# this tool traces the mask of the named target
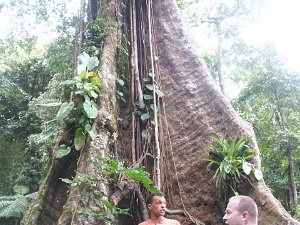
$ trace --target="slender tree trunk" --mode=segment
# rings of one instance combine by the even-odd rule
[[[293,213],[294,215],[295,209],[296,209],[298,204],[297,195],[297,189],[295,179],[294,162],[293,163],[292,151],[288,145],[286,152],[287,152],[288,164],[288,174],[289,190],[290,202],[290,206],[291,210]]]
[[[77,32],[76,30],[75,38],[74,55],[73,61],[74,67],[74,72],[76,75],[77,71],[77,63],[78,63],[77,59],[81,51],[82,39],[84,28],[84,22],[86,2],[85,0],[81,0],[81,8],[79,14],[79,24]]]
[[[218,20],[216,21],[217,35],[218,39],[217,50],[217,69],[219,81],[219,85],[223,94],[225,94],[225,83],[224,79],[223,62],[223,44],[222,46],[223,39],[222,35],[221,24],[220,20]]]
[[[285,144],[283,148],[286,149],[285,151],[287,159],[288,159],[288,176],[289,196],[289,206],[292,213],[293,215],[298,205],[297,194],[297,190],[295,177],[294,162],[293,157],[292,150],[288,142],[287,144]],[[280,101],[279,103],[277,99],[277,108],[279,116],[279,121],[278,119],[279,126],[282,132],[282,133],[286,133],[285,118],[283,112],[283,111],[280,106]],[[275,94],[275,98],[278,99],[276,95]]]

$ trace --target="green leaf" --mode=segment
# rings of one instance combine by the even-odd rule
[[[154,98],[153,97],[152,95],[144,95],[144,99],[146,100],[150,100]]]
[[[255,168],[254,173],[255,176],[257,180],[261,180],[263,177],[262,171],[259,169]]]
[[[87,119],[86,115],[82,115],[79,120],[80,125],[81,124],[85,122],[88,118]]]
[[[117,208],[108,201],[103,199],[101,200],[104,205],[109,209],[110,209]]]
[[[95,133],[91,130],[89,131],[88,132],[88,133],[92,140],[95,140],[96,136]]]
[[[147,139],[148,139],[148,132],[146,128],[145,130],[143,130],[141,134],[142,138]]]
[[[67,155],[71,152],[71,147],[67,147],[66,145],[60,145],[60,146],[57,152],[56,153],[56,158],[61,158]]]
[[[154,85],[152,84],[146,84],[146,88],[152,91],[153,91],[154,87]]]
[[[96,106],[95,102],[91,101],[86,99],[83,105],[85,111],[88,117],[89,118],[93,119],[97,117],[98,115],[98,110]]]
[[[158,89],[156,89],[156,95],[157,93],[158,97],[162,98],[160,97],[164,97],[164,93]]]
[[[93,85],[91,83],[85,82],[83,85],[84,90],[87,92],[92,90],[93,89]]]
[[[38,139],[37,140],[38,144],[39,143],[46,140],[52,136],[56,134],[57,134],[58,131],[54,128],[50,127],[50,128],[44,131],[40,134]]]
[[[76,83],[76,81],[74,80],[66,80],[60,83],[63,85],[72,85]]]
[[[73,181],[69,179],[59,178],[59,179],[68,184],[72,184],[73,182]]]
[[[245,161],[243,161],[243,165],[242,166],[243,170],[245,173],[245,174],[249,175],[252,169],[252,164]]]
[[[84,52],[78,56],[78,66],[77,71],[78,69],[78,74],[80,74],[85,71],[87,70],[91,70],[98,66],[99,65],[99,61],[97,57],[91,57],[86,53]]]
[[[149,117],[150,119],[150,116],[148,112],[141,115],[141,120],[143,120],[143,121],[148,119]]]
[[[87,123],[84,128],[85,131],[87,132],[91,130],[91,124]]]
[[[74,143],[75,147],[76,150],[80,150],[85,144],[85,134],[83,132],[82,128],[78,128],[75,133]]]
[[[58,123],[60,123],[69,115],[71,111],[74,107],[74,102],[70,102],[68,103],[63,103],[56,116],[56,121],[57,119]]]
[[[124,86],[125,82],[121,79],[117,79],[117,82],[122,86]]]
[[[55,107],[60,106],[63,104],[60,102],[54,102],[52,103],[39,104],[35,104],[38,106],[51,107]]]
[[[27,194],[29,192],[29,188],[23,185],[16,185],[13,187],[13,191],[17,194],[20,195],[24,195],[23,196]]]
[[[227,174],[228,173],[231,171],[232,165],[227,162],[228,161],[223,161],[224,170]]]
[[[90,96],[96,99],[98,96],[98,94],[95,94],[97,93],[93,90],[92,89],[89,93]]]

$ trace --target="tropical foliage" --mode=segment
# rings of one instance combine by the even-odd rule
[[[216,180],[216,187],[221,195],[226,199],[236,193],[238,185],[244,182],[248,182],[251,183],[250,173],[253,172],[254,175],[258,180],[262,178],[262,174],[260,170],[254,167],[254,165],[249,161],[255,156],[255,152],[249,148],[248,143],[250,142],[251,138],[242,137],[238,138],[234,138],[231,142],[225,139],[219,139],[215,137],[212,137],[212,141],[213,139],[218,146],[210,145],[211,151],[209,156],[200,159],[208,162],[208,169],[215,169],[214,179]]]
[[[113,218],[112,215],[116,216],[121,214],[126,215],[131,215],[129,209],[122,209],[118,207],[108,200],[107,193],[102,192],[96,184],[102,182],[113,187],[117,189],[124,189],[124,187],[120,181],[123,180],[127,180],[134,188],[138,188],[133,185],[139,185],[141,186],[151,193],[156,193],[161,192],[153,187],[153,182],[150,178],[150,175],[143,168],[139,167],[128,167],[124,166],[117,160],[111,156],[100,158],[98,162],[94,162],[93,165],[97,171],[101,171],[101,174],[92,176],[92,175],[81,174],[78,178],[73,180],[65,179],[61,179],[62,181],[67,183],[74,187],[77,186],[84,187],[89,190],[87,195],[92,196],[95,206],[98,207],[100,212],[96,212],[92,209],[86,208],[83,207],[79,209],[80,212],[90,218],[92,218],[97,221],[113,222]]]
[[[296,163],[299,158],[299,144],[300,138],[298,125],[300,117],[299,99],[300,93],[299,85],[300,79],[299,74],[286,69],[280,57],[276,55],[273,49],[267,48],[265,52],[261,52],[258,60],[252,62],[252,66],[257,68],[252,70],[253,74],[246,88],[241,92],[240,96],[235,102],[235,106],[248,121],[252,123],[258,138],[259,146],[261,150],[266,180],[276,195],[288,209],[294,210],[298,202],[291,203],[291,199],[296,198],[291,191],[293,183],[298,183],[299,165]],[[247,65],[251,65],[249,61]],[[272,53],[272,58],[269,57]]]
[[[15,187],[14,185],[14,192],[17,194],[13,196],[0,196],[0,218],[21,218],[24,211],[29,205],[31,201],[32,200],[36,197],[37,193],[35,192],[30,194],[26,194],[29,192],[29,188],[25,186],[20,185],[16,185]]]

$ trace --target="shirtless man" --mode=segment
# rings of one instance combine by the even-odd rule
[[[225,224],[230,225],[258,225],[258,213],[257,206],[253,199],[247,196],[241,196],[243,195],[239,196],[235,196],[229,199],[229,202],[225,211],[225,214],[223,218]]]
[[[155,194],[150,195],[147,200],[147,206],[149,211],[150,217],[151,218],[139,224],[140,225],[180,225],[180,224],[177,220],[169,219],[168,219],[164,217],[166,209],[166,201],[163,195],[159,193],[155,193]]]

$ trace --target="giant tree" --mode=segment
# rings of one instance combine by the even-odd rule
[[[98,110],[94,120],[89,120],[90,126],[85,126],[86,137],[83,141],[83,128],[79,128],[75,118],[65,122],[64,130],[56,137],[51,168],[39,192],[38,197],[25,217],[23,223],[28,224],[103,224],[113,218],[100,216],[103,211],[98,200],[104,196],[109,198],[113,204],[123,207],[131,207],[133,218],[127,217],[119,224],[136,224],[145,218],[145,204],[140,194],[145,194],[143,186],[137,187],[126,176],[119,179],[123,189],[113,188],[101,179],[93,179],[103,175],[100,165],[106,165],[102,157],[112,154],[129,167],[139,165],[145,167],[150,174],[156,186],[166,193],[170,209],[182,209],[178,211],[191,217],[177,215],[182,224],[196,223],[217,224],[221,222],[225,203],[214,187],[213,173],[206,171],[206,164],[197,162],[199,157],[208,154],[211,134],[220,137],[247,136],[252,137],[251,147],[257,152],[253,162],[258,169],[261,165],[260,156],[253,130],[250,125],[240,118],[209,76],[207,68],[202,59],[195,53],[181,22],[179,10],[175,0],[121,1],[94,1],[89,1],[88,14],[96,21],[90,21],[91,27],[87,30],[86,39],[102,36],[97,42],[96,50],[88,53],[98,57],[101,65],[92,71],[90,65],[85,65],[88,76],[84,79],[95,79],[95,73],[100,80],[101,88],[97,105]],[[259,180],[250,185],[246,183],[240,186],[239,192],[253,197],[258,204],[260,213],[260,224],[300,224],[290,216],[273,196],[263,181]],[[85,101],[86,116],[93,116],[95,106],[90,101],[92,97],[87,94],[83,97],[77,96],[83,91],[76,91],[67,106],[82,106],[78,102]],[[57,158],[57,152],[67,149],[61,146],[69,146],[70,153]],[[106,201],[106,208],[113,208]],[[87,36],[91,31],[95,35]],[[93,58],[92,64],[98,61]],[[88,57],[80,59],[85,61]]]

